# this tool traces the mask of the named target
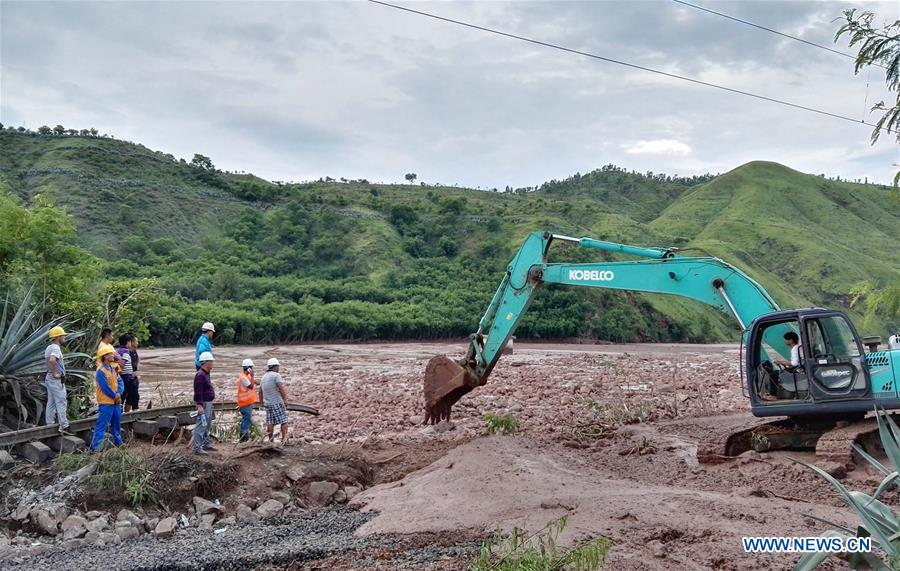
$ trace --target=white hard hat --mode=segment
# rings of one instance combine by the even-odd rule
[[[268,359],[267,363],[267,367],[279,366],[280,364],[281,363],[277,360],[279,359],[273,357],[273,358]]]
[[[247,358],[242,361],[242,367],[246,368],[249,367],[254,367],[254,363],[253,363],[252,359]]]
[[[209,361],[214,361],[214,358],[212,353],[208,351],[207,351],[200,353],[199,360],[201,363]]]
[[[202,325],[201,330],[204,331],[210,331],[215,332],[214,324],[210,322],[206,322]]]

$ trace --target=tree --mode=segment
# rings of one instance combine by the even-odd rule
[[[88,136],[91,134],[89,129],[81,129],[80,131],[80,135],[83,136]]]
[[[38,128],[38,133],[44,135],[49,135],[53,133],[52,129],[48,126],[45,125]]]
[[[19,132],[23,132],[22,133],[26,132],[26,128],[22,126],[21,126],[17,128],[18,133]]]
[[[836,31],[835,42],[845,34],[849,36],[849,47],[859,46],[854,69],[857,74],[863,68],[875,65],[884,68],[887,87],[889,91],[898,92],[893,105],[889,106],[882,101],[873,106],[871,110],[881,112],[881,116],[877,122],[871,137],[872,144],[876,143],[883,131],[895,134],[897,142],[900,143],[900,20],[884,25],[879,29],[873,26],[874,13],[865,11],[857,15],[856,9],[844,10],[845,23]],[[896,188],[900,182],[900,170],[895,175],[893,183]]]
[[[58,135],[62,135],[66,132],[65,128],[61,125],[56,125],[53,129],[54,134]]]
[[[201,168],[208,171],[214,171],[215,168],[210,158],[205,156],[201,154],[195,154],[192,159],[189,165],[196,167]]]
[[[406,173],[405,176],[406,181],[410,183],[411,184],[416,180],[417,176],[415,173]]]
[[[67,134],[71,136],[77,136],[79,133],[80,132],[76,129],[67,129]]]
[[[90,128],[90,135],[96,137],[98,134],[98,130],[95,128]]]

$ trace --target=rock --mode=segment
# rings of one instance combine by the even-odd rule
[[[84,546],[86,543],[84,539],[70,539],[62,542],[58,545],[61,549],[68,550],[73,549]]]
[[[265,502],[257,508],[256,513],[260,517],[264,519],[275,517],[281,514],[285,505],[277,500],[271,499]]]
[[[89,531],[86,526],[86,520],[82,517],[75,515],[70,515],[61,525],[61,529],[64,539],[68,540],[69,539],[81,538]]]
[[[193,503],[196,513],[199,515],[213,514],[224,515],[225,511],[224,507],[198,496],[193,497]]]
[[[270,494],[270,498],[278,501],[286,505],[290,503],[292,497],[288,493],[275,491]]]
[[[116,519],[117,522],[127,521],[134,526],[139,526],[141,522],[140,518],[130,510],[126,509],[121,509],[118,513]]]
[[[228,516],[219,520],[219,524],[223,526],[233,525],[235,524],[237,520],[236,520],[235,516]]]
[[[348,500],[351,499],[360,492],[363,490],[359,487],[355,486],[348,486],[344,488],[344,491]]]
[[[92,545],[98,542],[100,538],[100,533],[92,531],[89,531],[84,537],[84,543]]]
[[[291,467],[286,473],[286,477],[292,482],[296,482],[303,479],[306,475],[305,470],[301,467]]]
[[[414,416],[410,416],[408,419],[408,424],[416,426],[421,425],[424,419],[423,416],[415,415]]]
[[[149,518],[144,522],[144,526],[147,532],[151,532],[155,529],[159,522],[159,518]]]
[[[130,521],[116,521],[114,525],[114,528],[134,527]]]
[[[15,465],[15,461],[11,455],[5,450],[0,450],[0,470],[5,470],[10,468]]]
[[[119,545],[122,541],[121,537],[115,533],[100,533],[97,543],[105,546],[110,545]]]
[[[13,520],[18,522],[22,522],[26,521],[29,517],[31,510],[31,506],[19,506],[14,511],[12,516]]]
[[[53,515],[51,515],[47,509],[38,509],[32,516],[32,520],[42,532],[48,535],[55,536],[59,531],[57,522]]]
[[[236,510],[236,521],[241,522],[248,522],[253,523],[259,521],[260,516],[256,513],[248,506],[244,504],[240,504]]]
[[[837,462],[829,461],[826,461],[815,464],[821,469],[836,479],[841,479],[845,478],[847,474],[847,470],[845,465]]]
[[[650,550],[654,557],[659,558],[666,558],[666,549],[664,545],[659,540],[654,540],[647,544],[647,546]]]
[[[104,532],[109,526],[108,520],[104,517],[99,517],[86,523],[85,527],[87,531]]]
[[[334,502],[340,504],[346,503],[348,500],[345,490],[338,490],[333,497]]]
[[[173,535],[177,526],[177,520],[173,517],[167,517],[159,521],[153,532],[157,537],[166,538]]]
[[[201,515],[198,527],[200,529],[208,530],[212,529],[213,524],[216,518],[216,513]]]
[[[120,538],[121,541],[126,541],[132,539],[138,538],[140,535],[140,531],[135,527],[130,525],[126,527],[117,527],[115,531],[116,535]]]
[[[306,489],[306,496],[313,506],[326,506],[339,488],[338,484],[328,481],[317,481],[309,484]]]
[[[103,513],[99,511],[93,510],[88,512],[87,512],[84,517],[89,520],[93,520],[99,518]]]
[[[433,431],[437,433],[443,433],[451,431],[456,429],[456,425],[453,422],[444,420],[438,423],[433,427]]]

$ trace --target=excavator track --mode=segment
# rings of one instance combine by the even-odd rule
[[[718,430],[702,439],[698,446],[698,460],[705,464],[719,464],[750,450],[761,452],[780,450],[815,450],[817,462],[830,462],[849,469],[855,462],[855,454],[851,445],[856,444],[868,452],[877,453],[880,448],[876,418],[867,418],[852,420],[820,419],[801,420],[789,418],[762,423],[757,419],[734,420],[724,423]]]

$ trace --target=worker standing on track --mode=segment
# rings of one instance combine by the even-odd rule
[[[95,383],[96,397],[99,409],[90,449],[92,453],[98,451],[105,438],[107,428],[109,428],[113,438],[113,444],[119,447],[122,443],[121,428],[121,395],[123,388],[115,363],[116,352],[108,345],[97,350],[97,357],[102,363],[95,373]]]
[[[197,340],[195,350],[195,366],[198,371],[201,367],[201,358],[202,353],[207,352],[212,353],[213,347],[211,340],[215,332],[214,325],[210,322],[205,322],[201,328],[201,333]]]
[[[47,404],[45,412],[45,425],[54,424],[58,417],[59,433],[68,434],[69,423],[67,417],[67,393],[65,385],[65,366],[64,359],[61,349],[66,333],[62,327],[56,326],[49,330],[48,335],[50,342],[46,349],[44,354],[47,370],[44,381],[47,392]]]
[[[139,389],[137,380],[134,371],[132,357],[132,349],[134,345],[134,336],[127,334],[122,334],[119,339],[119,347],[116,352],[122,364],[121,377],[123,384],[122,400],[124,404],[124,412],[128,412],[133,409],[137,409],[139,404]]]
[[[194,454],[205,455],[210,451],[216,451],[211,445],[209,439],[210,425],[214,418],[213,402],[215,398],[215,392],[210,375],[214,359],[211,352],[205,351],[199,355],[200,368],[197,370],[194,381],[194,401],[197,407],[197,422],[194,429],[193,450]]]
[[[261,381],[261,401],[264,405],[266,410],[266,422],[269,441],[274,443],[274,426],[281,425],[282,446],[286,442],[288,433],[288,419],[286,406],[287,396],[283,378],[279,373],[280,363],[277,358],[270,358],[267,362],[267,371]]]
[[[249,440],[252,423],[252,416],[253,406],[258,400],[256,389],[260,384],[254,379],[254,363],[250,358],[242,360],[242,371],[237,380],[237,404],[241,413],[240,440],[242,442]]]

